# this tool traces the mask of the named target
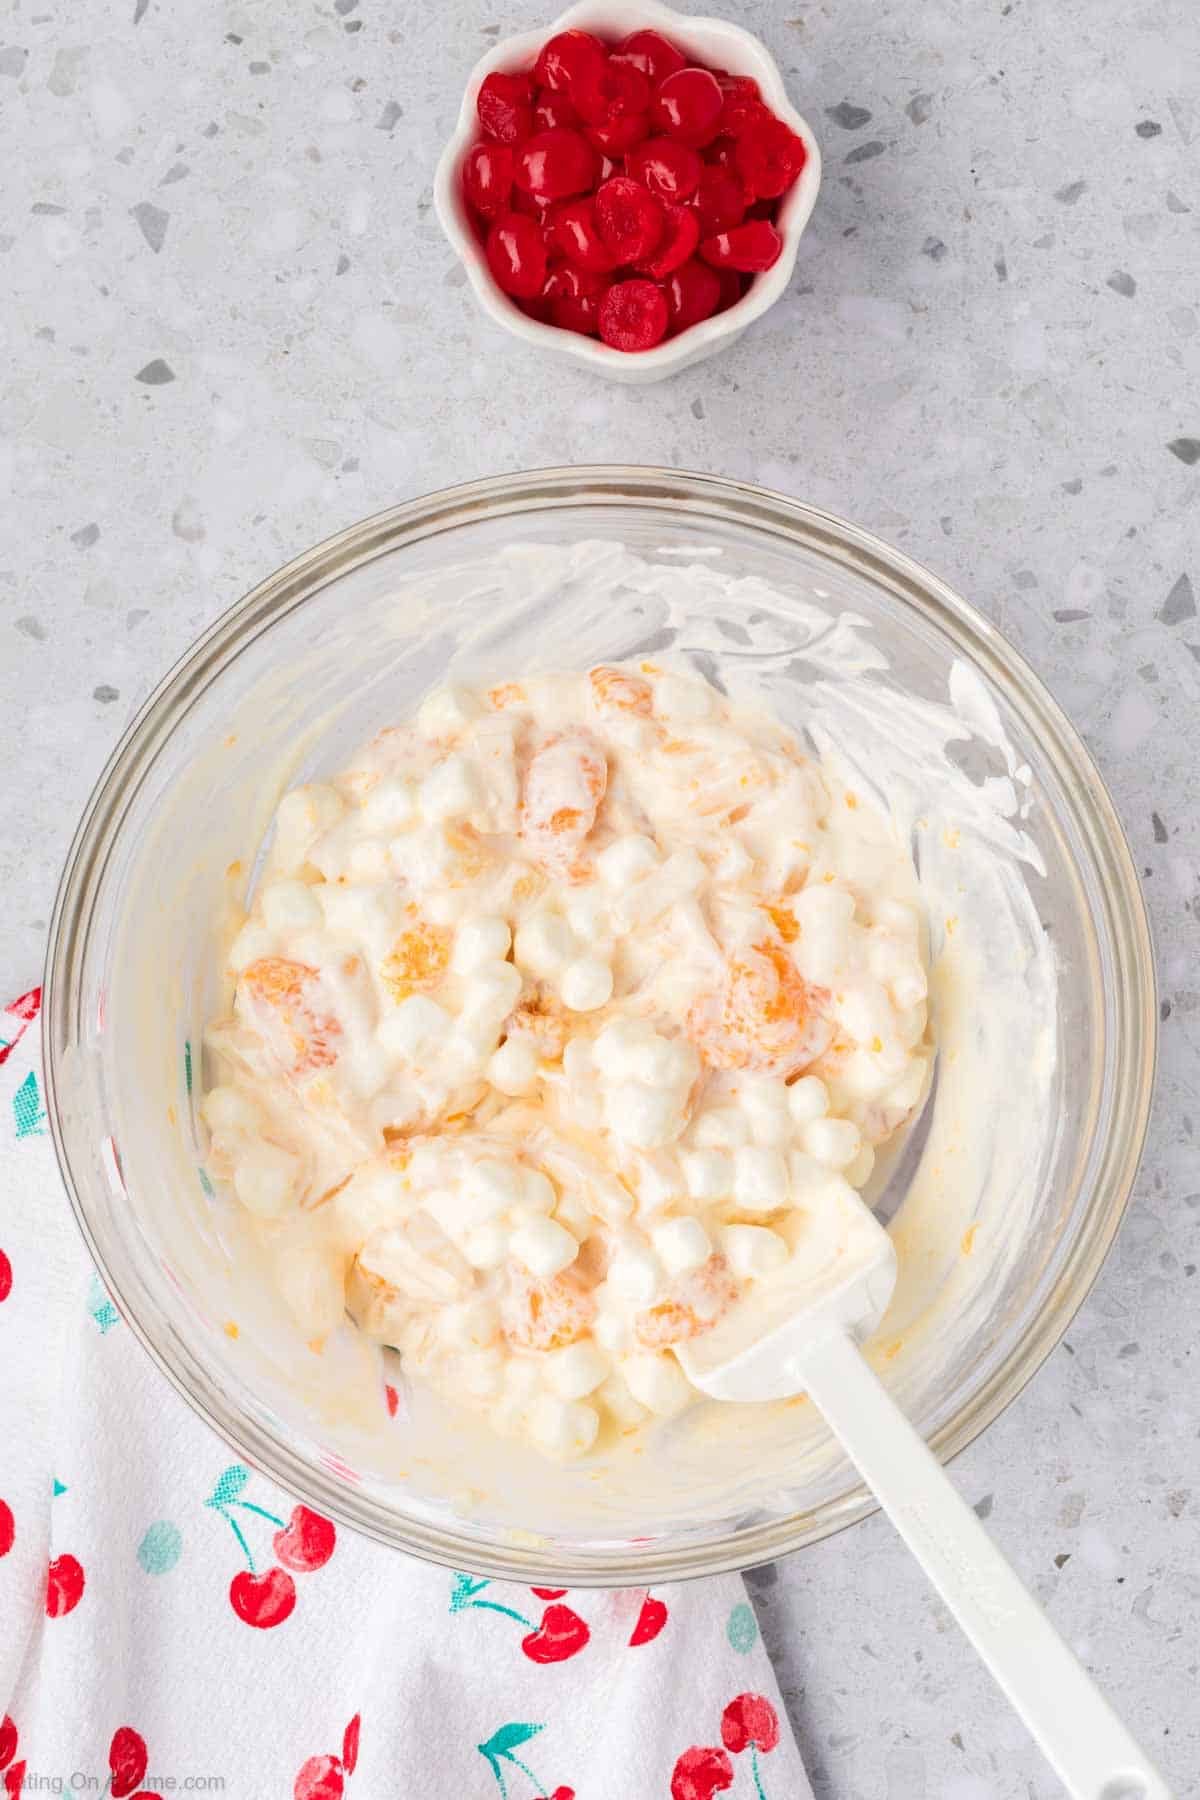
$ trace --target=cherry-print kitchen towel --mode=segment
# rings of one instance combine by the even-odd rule
[[[246,1800],[620,1800],[813,1800],[741,1579],[733,1577],[655,1590],[613,1593],[520,1588],[428,1567],[333,1526],[247,1467],[188,1409],[140,1349],[93,1272],[67,1206],[48,1137],[38,1055],[37,990],[0,1010],[0,1723],[0,1780],[7,1795],[88,1792],[123,1797],[177,1792]]]

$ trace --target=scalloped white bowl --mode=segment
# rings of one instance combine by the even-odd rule
[[[441,227],[465,266],[476,300],[489,318],[525,343],[588,366],[609,379],[626,383],[647,383],[671,375],[712,355],[733,342],[785,292],[793,270],[801,237],[815,204],[821,176],[821,154],[811,127],[790,103],[779,68],[762,42],[744,28],[724,20],[681,13],[657,0],[582,0],[536,31],[513,36],[497,44],[475,66],[467,80],[457,126],[440,159],[435,176],[434,201]],[[464,155],[479,135],[475,101],[484,78],[494,71],[516,71],[530,67],[545,40],[568,28],[584,29],[615,40],[641,28],[656,28],[701,63],[755,78],[765,101],[804,141],[808,158],[796,183],[781,201],[776,223],[783,239],[783,251],[772,269],[756,276],[746,295],[731,308],[642,353],[624,353],[580,334],[543,324],[529,317],[496,285],[466,209],[460,173]]]

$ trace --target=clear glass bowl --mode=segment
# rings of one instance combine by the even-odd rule
[[[1096,1276],[1130,1194],[1150,1104],[1157,1022],[1150,940],[1134,869],[1108,795],[1080,740],[1031,671],[982,617],[928,572],[859,529],[778,495],[709,476],[603,467],[498,477],[400,506],[317,547],[262,583],[197,642],[144,707],[104,771],[72,846],[52,923],[44,1016],[47,1088],[54,1140],[77,1218],[114,1300],[167,1377],[242,1457],[336,1520],[425,1558],[510,1579],[603,1584],[647,1583],[749,1566],[790,1551],[863,1516],[871,1503],[806,1406],[743,1410],[724,1436],[710,1438],[702,1407],[664,1437],[657,1453],[606,1468],[544,1466],[449,1413],[416,1437],[387,1419],[374,1352],[352,1341],[319,1359],[299,1344],[262,1286],[230,1205],[206,1191],[191,1091],[203,1023],[220,1005],[215,922],[245,892],[262,832],[284,785],[337,767],[380,726],[405,717],[469,637],[468,675],[612,659],[662,645],[668,629],[652,598],[600,610],[569,580],[518,582],[516,605],[498,612],[493,571],[502,547],[616,539],[664,566],[711,559],[748,581],[724,624],[731,659],[757,628],[765,582],[795,608],[798,651],[783,670],[802,707],[812,596],[829,614],[854,615],[890,664],[880,684],[943,700],[952,664],[966,662],[983,681],[1028,778],[1025,828],[1046,870],[1029,887],[1057,958],[1056,1132],[1025,1195],[991,1194],[983,1225],[1004,1253],[959,1267],[949,1329],[884,1363],[886,1377],[939,1456],[953,1457],[1013,1399],[1063,1333]],[[467,568],[450,603],[440,582],[449,565]]]

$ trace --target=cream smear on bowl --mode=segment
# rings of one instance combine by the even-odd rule
[[[352,743],[416,709],[421,694],[402,690],[406,645],[423,636],[449,638],[440,673],[453,684],[486,686],[496,673],[582,668],[612,658],[615,643],[716,683],[736,705],[778,718],[820,762],[831,791],[859,793],[915,867],[928,928],[932,1033],[938,1052],[932,1092],[918,1131],[890,1182],[882,1166],[864,1190],[890,1210],[901,1267],[900,1287],[873,1352],[902,1400],[929,1387],[932,1366],[969,1361],[999,1289],[1013,1276],[1053,1141],[1056,1046],[1055,960],[1027,882],[1039,874],[1038,856],[1022,824],[1028,785],[982,682],[958,665],[943,699],[908,697],[887,682],[887,660],[864,620],[825,604],[818,589],[801,599],[723,572],[720,559],[689,548],[651,560],[608,542],[511,547],[490,561],[436,571],[372,606],[370,658],[354,643],[359,617],[264,674],[222,743],[200,743],[173,810],[225,796],[199,863],[178,873],[174,904],[141,923],[128,967],[155,1011],[145,972],[148,938],[184,975],[179,990],[147,1025],[167,1048],[221,1009],[220,978],[240,910],[214,947],[212,865],[234,867],[229,886],[242,899],[256,846],[285,786],[344,768]],[[264,1403],[326,1443],[328,1460],[375,1484],[403,1483],[405,1507],[432,1517],[445,1505],[516,1530],[534,1517],[542,1530],[648,1529],[792,1503],[837,1479],[829,1444],[805,1404],[739,1411],[699,1405],[665,1421],[656,1418],[570,1467],[528,1466],[465,1413],[414,1383],[407,1412],[393,1421],[383,1407],[380,1354],[349,1326],[312,1351],[273,1299],[256,1243],[235,1202],[194,1189],[196,1205],[180,1209],[174,1187],[158,1221],[178,1274],[228,1336]],[[363,683],[338,709],[319,706],[322,672],[331,659],[362,657]],[[255,736],[290,718],[294,757],[272,736],[274,772],[253,765]],[[187,1118],[174,1151],[188,1154]],[[203,1132],[192,1155],[208,1160]],[[180,920],[190,948],[180,957]]]

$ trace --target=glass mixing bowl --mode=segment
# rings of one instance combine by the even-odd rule
[[[586,585],[530,553],[514,563],[503,547],[621,541],[661,568],[714,565],[741,579],[696,662],[721,678],[769,631],[777,695],[800,715],[832,633],[858,632],[874,691],[944,702],[953,669],[968,666],[994,709],[956,758],[973,783],[986,782],[1001,728],[1021,785],[1029,897],[1055,953],[1053,1130],[1019,1194],[998,1183],[966,1212],[992,1251],[941,1268],[938,1329],[893,1332],[879,1360],[886,1379],[941,1458],[953,1457],[1013,1399],[1063,1333],[1098,1272],[1130,1193],[1149,1109],[1157,1017],[1149,933],[1132,862],[1107,793],[1079,738],[1029,669],[989,624],[929,572],[857,528],[778,495],[708,476],[602,467],[499,477],[405,504],[342,533],[271,576],[217,622],[162,683],[128,731],[100,780],[70,851],[51,929],[44,1020],[48,1104],[56,1148],[77,1218],[113,1299],[166,1376],[237,1452],[315,1508],[406,1552],[501,1578],[638,1585],[748,1566],[793,1550],[864,1515],[871,1503],[805,1403],[725,1410],[719,1429],[701,1405],[644,1452],[607,1465],[550,1466],[436,1405],[412,1421],[388,1419],[377,1355],[351,1333],[320,1357],[301,1344],[260,1280],[233,1206],[208,1187],[192,1091],[204,1021],[220,1008],[219,923],[244,897],[264,827],[284,786],[339,767],[379,727],[404,718],[453,662],[468,678],[670,650],[678,634],[654,592],[598,608]],[[921,1147],[913,1142],[884,1202],[891,1206]]]

